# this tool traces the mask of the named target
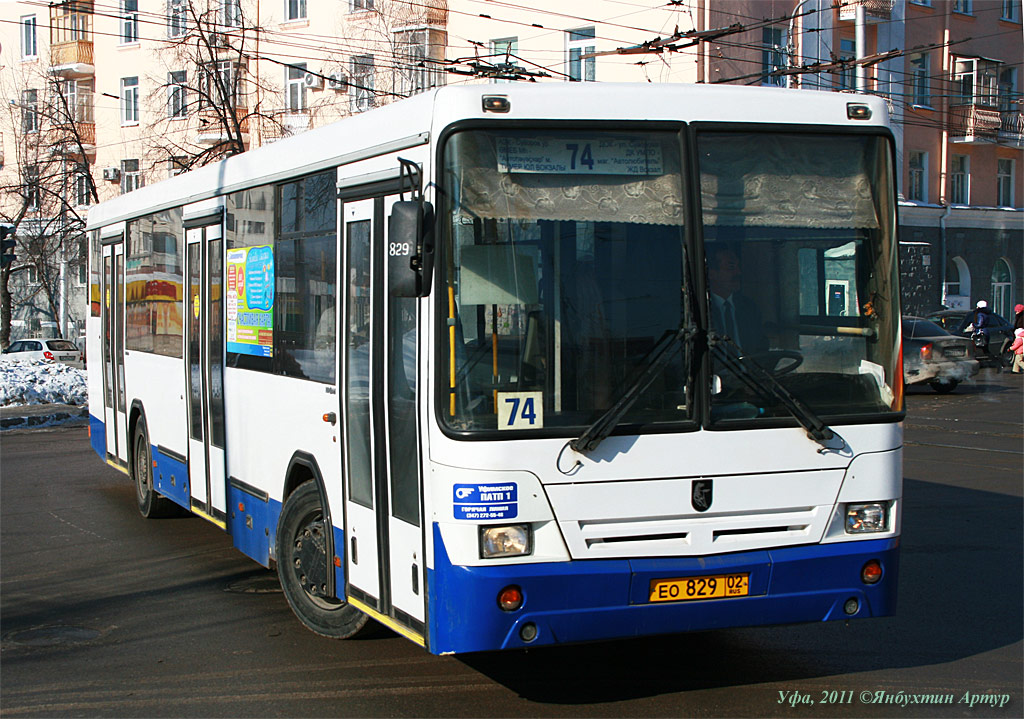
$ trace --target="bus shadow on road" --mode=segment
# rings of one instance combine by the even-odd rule
[[[908,479],[904,487],[905,508],[897,615],[890,618],[715,631],[501,653],[460,656],[465,664],[532,701],[562,704],[607,703],[703,689],[769,683],[944,664],[1010,645],[1022,639],[1022,498]]]

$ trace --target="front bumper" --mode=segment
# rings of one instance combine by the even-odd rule
[[[430,598],[428,647],[434,654],[455,653],[643,636],[732,627],[837,620],[891,615],[895,612],[900,538],[812,545],[693,558],[617,560],[581,560],[566,562],[478,567],[451,566],[436,525],[434,526],[435,568],[427,573]],[[749,597],[651,604],[646,599],[651,579],[750,572]],[[513,613],[499,609],[496,598],[501,589],[511,584],[519,585],[524,595],[523,607]],[[883,566],[883,578],[875,585],[865,585],[859,577],[864,563],[876,558]],[[536,638],[526,643],[519,634],[522,627],[530,622],[537,627]],[[858,599],[859,609],[853,616],[844,613],[844,606],[850,598]]]

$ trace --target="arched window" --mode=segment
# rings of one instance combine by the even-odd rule
[[[1012,316],[1013,277],[1011,266],[1005,258],[998,258],[994,265],[991,277],[991,292],[992,298],[991,307],[994,312],[1007,318]]]
[[[944,283],[944,288],[943,304],[948,307],[958,309],[967,309],[970,303],[971,287],[971,278],[969,269],[965,260],[958,256],[948,260],[946,268],[946,275]]]

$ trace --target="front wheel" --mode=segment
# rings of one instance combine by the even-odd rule
[[[307,628],[322,636],[342,639],[351,638],[362,632],[370,617],[343,601],[328,595],[327,586],[328,571],[332,571],[327,554],[327,533],[332,530],[325,520],[316,484],[311,480],[299,486],[288,498],[283,507],[277,530],[277,571],[284,594],[294,613]]]

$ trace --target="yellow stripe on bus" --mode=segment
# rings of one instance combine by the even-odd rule
[[[223,530],[227,529],[226,522],[218,519],[192,506],[191,512],[204,519],[214,524]]]
[[[372,618],[389,628],[425,648],[425,641],[422,636],[399,624],[392,619],[380,613],[354,598],[349,597],[345,600],[353,606],[367,614]]]
[[[106,461],[108,465],[129,476],[130,476],[130,472],[127,468],[119,464],[114,462],[113,460],[107,459]]]

